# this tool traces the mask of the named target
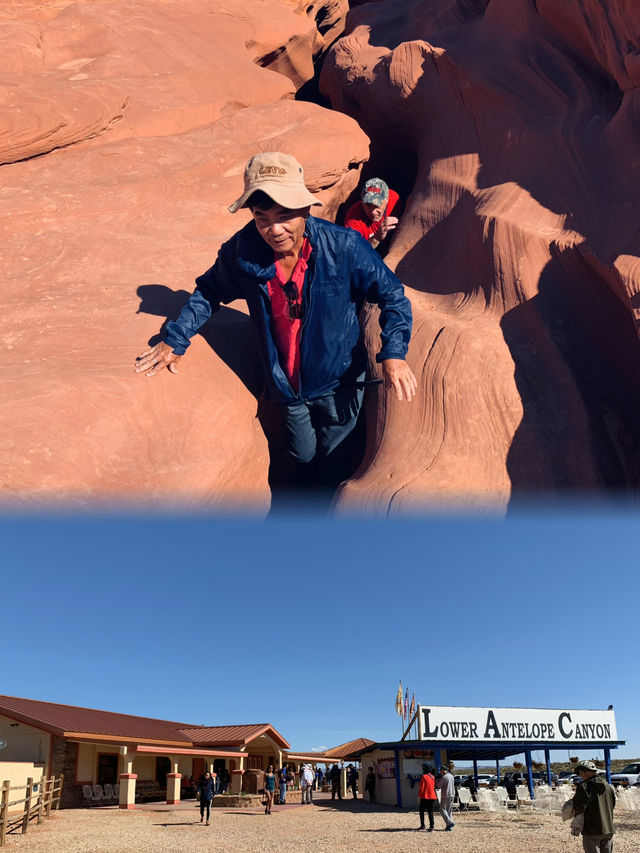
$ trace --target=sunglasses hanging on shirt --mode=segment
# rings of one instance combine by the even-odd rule
[[[291,280],[282,285],[281,285],[288,303],[289,320],[297,320],[302,319],[302,305],[300,294],[296,283]]]

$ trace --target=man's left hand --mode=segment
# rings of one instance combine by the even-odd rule
[[[387,359],[382,362],[382,367],[384,379],[384,384],[386,389],[394,389],[398,400],[404,400],[411,401],[417,392],[418,384],[415,376],[405,360],[401,359]]]

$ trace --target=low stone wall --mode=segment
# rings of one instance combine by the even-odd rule
[[[214,796],[212,803],[212,807],[233,808],[255,808],[262,805],[262,794],[252,795],[245,794],[235,795],[227,795],[223,794]]]
[[[242,794],[238,795],[228,794],[221,794],[215,796],[212,802],[212,807],[231,808],[256,808],[262,806],[262,794]],[[286,796],[286,804],[301,804],[301,790],[288,790]]]

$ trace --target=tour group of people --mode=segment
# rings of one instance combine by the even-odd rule
[[[595,762],[586,760],[576,764],[576,771],[581,777],[571,802],[572,832],[582,834],[584,853],[613,853],[614,822],[613,815],[616,799],[614,790],[598,772]],[[437,810],[445,823],[444,831],[452,831],[455,825],[452,816],[456,792],[454,778],[447,766],[443,765],[438,771],[428,763],[423,763],[418,792],[419,830],[430,832],[435,830],[435,815]],[[342,768],[334,763],[325,773],[319,768],[315,770],[306,762],[300,768],[298,776],[302,805],[311,804],[313,800],[312,792],[326,785],[331,785],[331,800],[342,799]],[[277,770],[270,763],[264,775],[264,792],[265,814],[270,814],[277,791],[279,805],[286,805],[287,794],[295,785],[295,770],[286,764]],[[200,822],[210,826],[211,805],[215,794],[228,785],[221,785],[222,773],[219,778],[207,771],[200,778],[196,791],[200,806]],[[354,798],[358,799],[358,771],[352,763],[346,767],[347,786]],[[365,778],[364,787],[372,804],[376,802],[376,775],[371,765]]]

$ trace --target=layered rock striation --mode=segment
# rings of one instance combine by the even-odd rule
[[[0,496],[15,506],[122,504],[166,508],[251,506],[262,513],[269,505],[267,442],[257,415],[260,383],[244,302],[224,307],[195,339],[176,376],[167,373],[150,380],[133,373],[133,360],[157,334],[164,321],[177,315],[197,276],[211,265],[222,242],[246,222],[248,213],[228,214],[227,206],[240,194],[245,161],[258,150],[286,150],[303,161],[310,187],[326,201],[325,215],[331,216],[357,185],[360,168],[368,155],[368,140],[351,118],[293,98],[298,87],[313,75],[313,59],[324,44],[314,19],[277,0],[251,4],[238,0],[196,0],[187,4],[165,0],[131,3],[96,2],[12,3],[2,9],[0,72],[5,98],[0,146],[0,207],[2,211],[3,283],[0,327],[5,365],[0,383]]]
[[[387,260],[409,288],[416,318],[410,360],[421,383],[421,397],[410,407],[382,397],[371,412],[368,454],[357,476],[342,489],[341,505],[391,513],[423,506],[506,506],[515,496],[636,491],[640,470],[640,349],[637,330],[640,278],[640,148],[640,6],[633,0],[399,0],[359,4],[348,15],[345,35],[333,46],[324,64],[320,85],[333,107],[353,116],[370,137],[377,168],[397,175],[402,166],[415,178]],[[373,344],[378,330],[373,316],[367,330]]]

